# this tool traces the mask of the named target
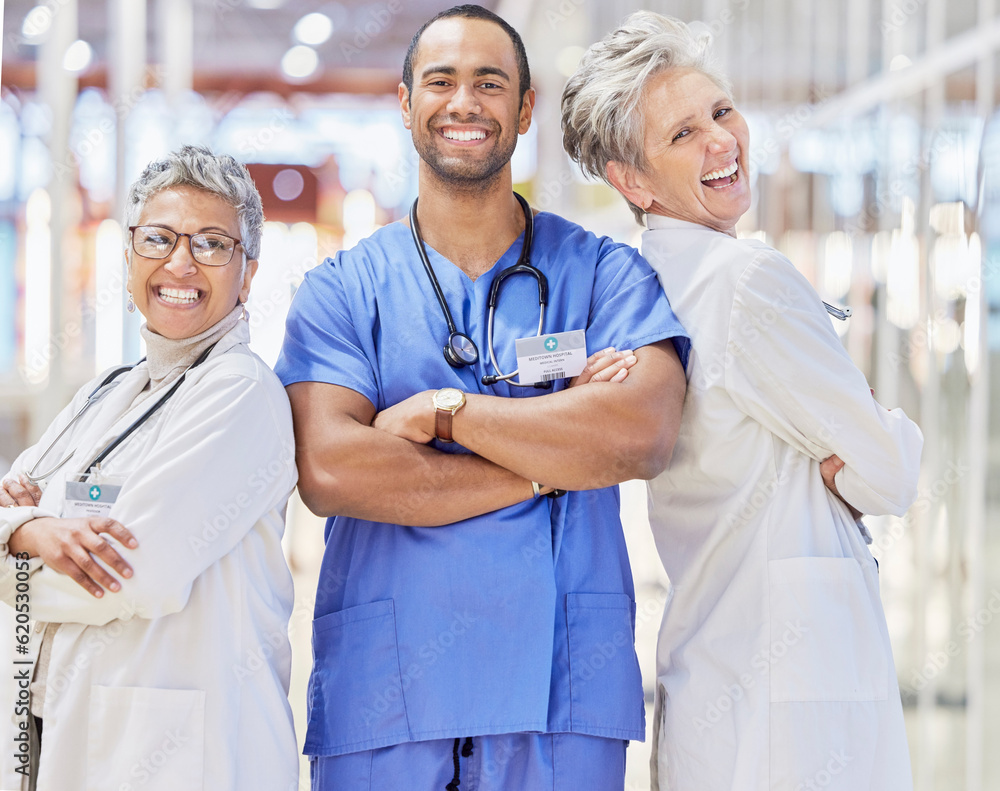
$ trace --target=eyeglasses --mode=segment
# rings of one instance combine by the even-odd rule
[[[165,259],[173,252],[180,237],[187,237],[189,241],[189,248],[194,260],[201,264],[209,266],[224,266],[232,260],[236,245],[241,244],[241,240],[217,233],[200,233],[192,234],[178,233],[163,227],[149,225],[145,226],[129,226],[132,236],[132,248],[138,255],[152,259]]]

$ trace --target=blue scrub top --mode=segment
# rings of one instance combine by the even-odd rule
[[[529,731],[572,732],[623,739],[644,738],[643,692],[633,645],[634,594],[620,519],[617,486],[529,501],[444,527],[424,528],[338,517],[329,518],[313,626],[314,665],[309,686],[306,755],[335,755],[411,741]],[[476,366],[454,369],[442,357],[448,328],[406,226],[396,222],[310,271],[294,298],[276,371],[284,384],[313,380],[344,386],[365,395],[379,411],[421,391],[451,386],[468,392],[519,398],[543,396],[548,391],[480,383],[484,373],[492,373],[487,350],[487,297],[494,275],[519,258],[523,234],[488,272],[474,281],[431,248],[427,251],[458,328],[476,341],[481,357]],[[610,346],[633,349],[671,337],[684,360],[690,344],[648,264],[633,248],[596,236],[554,214],[536,215],[531,262],[545,274],[550,288],[544,333],[585,329],[588,353]],[[531,276],[517,275],[505,280],[495,314],[494,349],[504,373],[516,368],[515,339],[535,336],[538,322],[537,284]],[[457,444],[435,444],[443,452],[469,452]]]

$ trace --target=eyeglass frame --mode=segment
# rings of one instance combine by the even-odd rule
[[[131,247],[135,254],[150,260],[166,260],[174,252],[181,237],[187,237],[189,250],[193,260],[199,264],[212,267],[222,267],[231,263],[235,255],[236,246],[242,246],[242,240],[214,231],[204,231],[193,234],[178,232],[168,227],[151,224],[128,226],[131,238]],[[134,231],[139,228],[155,228],[167,231],[174,234],[176,238],[170,250],[160,258],[153,258],[142,253],[135,249]],[[232,240],[234,244],[229,258],[226,262],[219,264],[212,264],[203,262],[198,259],[193,249],[193,237],[207,235],[210,234]]]

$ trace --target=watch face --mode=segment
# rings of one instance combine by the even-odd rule
[[[434,401],[436,407],[446,409],[453,409],[459,406],[464,400],[465,394],[460,390],[453,388],[445,388],[440,390],[435,394]]]

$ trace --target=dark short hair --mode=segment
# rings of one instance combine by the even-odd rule
[[[499,25],[509,37],[513,45],[519,73],[519,101],[522,102],[531,84],[530,72],[525,47],[519,34],[504,20],[493,12],[478,5],[466,4],[452,7],[435,15],[421,26],[412,39],[404,60],[402,80],[408,92],[412,93],[413,83],[413,63],[415,59],[420,39],[427,28],[437,21],[446,18],[456,17],[489,21]]]

